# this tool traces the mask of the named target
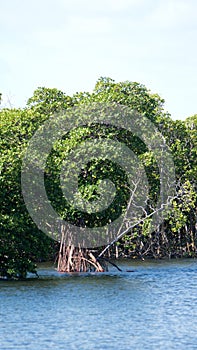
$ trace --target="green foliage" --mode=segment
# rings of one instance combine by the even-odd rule
[[[46,115],[43,119],[38,115],[26,110],[10,110],[1,110],[0,117],[1,136],[0,141],[1,154],[0,165],[0,200],[1,204],[0,229],[0,276],[5,276],[11,278],[24,278],[28,272],[35,272],[35,265],[32,261],[39,261],[47,259],[54,254],[52,247],[55,244],[50,239],[40,232],[30,218],[25,206],[21,192],[21,163],[27,143],[40,124],[46,119]]]
[[[11,278],[25,278],[28,272],[36,272],[35,262],[49,259],[55,255],[55,242],[38,230],[36,226],[32,221],[26,209],[21,192],[21,164],[28,142],[39,127],[53,114],[62,111],[68,112],[74,106],[84,106],[93,103],[115,103],[128,106],[142,114],[154,122],[164,136],[173,154],[176,171],[178,197],[173,202],[173,208],[166,219],[161,231],[161,236],[156,231],[150,235],[148,228],[151,221],[147,220],[133,229],[132,235],[128,234],[118,243],[118,247],[131,256],[142,256],[148,254],[150,256],[170,254],[178,249],[183,253],[194,251],[196,246],[197,170],[197,115],[186,119],[186,121],[173,121],[168,114],[164,113],[163,107],[164,101],[156,94],[152,94],[144,85],[129,81],[117,83],[112,79],[101,77],[97,82],[92,93],[80,92],[75,94],[71,97],[58,90],[41,87],[37,89],[29,100],[25,109],[3,109],[0,113],[0,129],[1,133],[0,144],[1,149],[0,170],[0,198],[1,206],[0,229],[0,276]],[[51,202],[60,215],[74,223],[81,223],[82,212],[67,204],[62,194],[59,177],[63,160],[71,150],[85,140],[92,139],[115,139],[126,144],[142,162],[149,182],[150,190],[150,198],[153,206],[157,199],[159,188],[159,172],[156,159],[141,140],[130,132],[110,126],[91,124],[91,116],[89,125],[75,129],[56,142],[48,159],[45,171],[45,179],[46,191]],[[101,226],[110,220],[116,218],[125,207],[128,199],[127,179],[122,169],[111,161],[101,160],[90,161],[82,170],[79,177],[79,190],[84,198],[91,201],[99,198],[98,185],[104,179],[109,178],[116,186],[116,198],[109,211],[104,211],[100,214],[91,215],[85,214],[83,224],[91,227],[95,225]],[[159,249],[160,245],[164,248]]]
[[[156,117],[163,112],[163,108],[164,100],[160,98],[158,94],[153,94],[142,84],[136,82],[132,82],[128,81],[117,83],[111,78],[101,77],[97,82],[94,89],[92,94],[87,93],[77,94],[73,96],[74,100],[75,100],[79,103],[96,102],[115,102],[121,105],[128,106],[140,113],[144,115],[151,120],[155,121]]]
[[[34,112],[37,112],[48,116],[55,113],[60,112],[67,109],[68,108],[73,106],[73,102],[71,97],[66,95],[66,94],[59,90],[54,88],[50,88],[40,87],[35,90],[33,95],[32,97],[28,99],[27,106],[33,109]]]
[[[169,219],[169,223],[171,227],[172,232],[177,232],[187,223],[188,219],[188,214],[191,214],[196,208],[197,198],[197,194],[195,190],[193,185],[191,184],[189,180],[187,180],[181,187],[178,191],[179,198],[174,200],[173,203],[173,208],[170,212]]]

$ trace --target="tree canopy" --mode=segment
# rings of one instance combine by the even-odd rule
[[[111,78],[101,77],[97,82],[92,92],[82,92],[69,96],[63,92],[56,89],[39,87],[28,100],[27,105],[24,109],[1,109],[0,114],[1,136],[0,187],[1,214],[0,227],[0,276],[11,278],[21,278],[26,277],[27,273],[36,271],[36,262],[54,258],[56,253],[58,244],[38,229],[27,211],[21,191],[21,165],[29,141],[36,131],[52,115],[68,111],[77,106],[87,106],[93,103],[117,103],[123,106],[128,106],[153,122],[165,138],[173,157],[176,173],[176,190],[179,195],[174,199],[172,209],[162,225],[155,231],[150,233],[148,229],[149,223],[148,219],[135,227],[117,242],[118,252],[124,256],[136,257],[191,256],[196,255],[197,231],[196,223],[197,219],[197,115],[188,118],[184,121],[173,121],[168,113],[164,112],[164,100],[157,95],[152,93],[142,84],[128,81],[117,83]],[[91,226],[104,224],[108,220],[114,220],[125,206],[128,200],[127,179],[122,169],[110,160],[104,160],[90,161],[87,168],[82,169],[79,179],[79,188],[84,199],[91,201],[99,198],[98,187],[99,181],[108,178],[114,183],[117,191],[115,199],[109,210],[101,214],[90,215],[67,205],[61,191],[59,175],[63,160],[70,150],[84,140],[97,138],[104,139],[115,139],[126,144],[133,151],[143,164],[150,187],[149,197],[153,207],[157,199],[159,188],[159,173],[156,160],[151,152],[141,140],[130,132],[110,126],[94,124],[90,126],[79,127],[55,143],[53,149],[48,157],[45,172],[45,182],[47,194],[52,204],[59,214],[74,223]]]

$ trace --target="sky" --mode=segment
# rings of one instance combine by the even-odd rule
[[[158,93],[165,101],[165,108],[171,115],[173,119],[183,119],[197,113],[197,0],[5,0],[0,0],[0,91],[3,95],[3,102],[1,106],[24,107],[28,99],[37,87],[57,88],[70,95],[80,91],[91,91],[99,77],[103,76],[112,78],[117,82],[126,80],[138,82],[145,85],[153,93]]]

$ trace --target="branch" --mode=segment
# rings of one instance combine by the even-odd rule
[[[135,223],[130,226],[121,233],[117,235],[117,237],[105,247],[101,253],[99,254],[97,259],[98,259],[103,256],[104,253],[115,243],[122,237],[127,233],[133,228],[137,225],[139,224],[146,219],[151,217],[156,213],[164,209],[164,206],[168,206],[170,202],[168,202],[166,203],[161,205],[161,207],[159,209],[155,210],[151,213],[147,215],[143,218],[142,218]],[[170,198],[170,201],[175,199],[179,197],[177,196]],[[120,232],[121,227],[122,228],[122,224],[120,228],[118,232]]]

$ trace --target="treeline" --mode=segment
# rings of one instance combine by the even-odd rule
[[[118,83],[109,78],[99,78],[92,93],[77,93],[72,96],[68,96],[64,93],[56,89],[38,88],[27,102],[25,109],[1,109],[0,114],[1,135],[0,188],[1,215],[0,222],[0,276],[11,278],[24,278],[28,272],[36,272],[36,262],[57,259],[59,244],[40,231],[29,215],[25,205],[21,190],[21,165],[29,141],[39,127],[52,115],[68,111],[77,106],[84,106],[94,103],[117,103],[131,108],[152,121],[164,137],[172,153],[176,175],[176,186],[177,197],[173,201],[170,213],[154,232],[150,232],[148,219],[135,227],[108,250],[107,255],[119,257],[143,258],[182,257],[195,257],[197,252],[197,114],[183,121],[173,121],[169,114],[164,111],[164,101],[156,94],[152,94],[144,85],[127,81]],[[118,140],[124,143],[133,150],[143,164],[150,185],[150,198],[153,207],[157,200],[159,189],[159,173],[155,158],[143,142],[127,131],[95,124],[90,126],[77,128],[56,143],[47,161],[45,172],[45,182],[47,195],[60,216],[79,224],[82,216],[80,211],[68,206],[62,195],[59,177],[62,162],[68,151],[85,139],[98,137]],[[107,163],[99,161],[91,162],[80,178],[79,186],[84,197],[90,201],[98,198],[97,189],[99,179],[110,178],[118,190],[116,198],[110,212],[106,211],[103,216],[83,217],[83,224],[91,227],[95,224],[100,225],[110,219],[116,218],[117,213],[124,208],[129,195],[122,183],[128,182],[121,170],[110,159]]]

